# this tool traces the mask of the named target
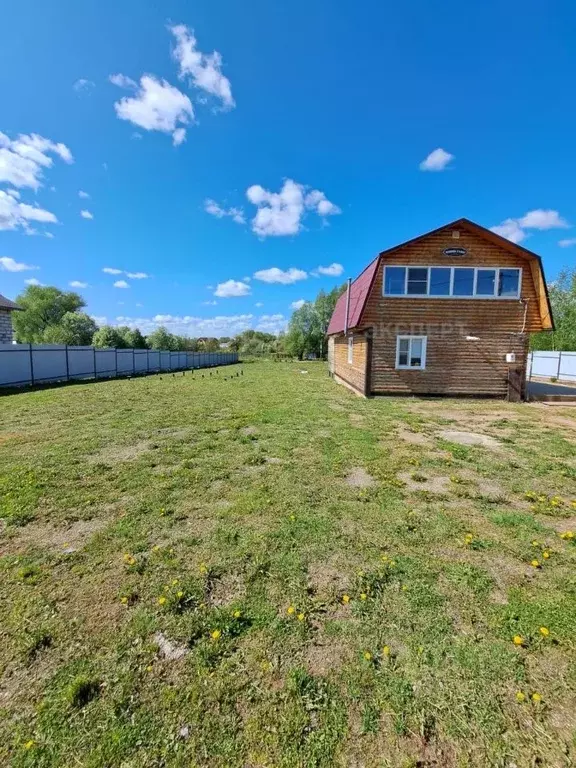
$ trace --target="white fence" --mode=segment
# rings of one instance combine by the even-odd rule
[[[528,359],[528,378],[537,377],[554,378],[560,381],[576,383],[576,352],[542,351],[538,351],[529,354]]]
[[[177,352],[137,349],[100,349],[89,346],[2,344],[0,348],[0,386],[20,386],[81,379],[110,378],[164,371],[204,368],[238,363],[238,354],[229,352],[194,353],[190,352]]]

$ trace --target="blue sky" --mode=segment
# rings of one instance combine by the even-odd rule
[[[570,2],[430,2],[418,0],[397,4],[294,0],[289,5],[260,0],[242,3],[225,0],[150,3],[139,0],[61,0],[57,3],[23,2],[4,8],[0,42],[5,64],[0,70],[0,292],[13,299],[30,279],[65,288],[76,280],[92,314],[114,323],[137,322],[146,332],[161,323],[189,335],[225,335],[249,326],[278,331],[290,315],[292,304],[357,274],[380,250],[463,216],[500,231],[543,256],[548,280],[574,261],[576,250],[575,153],[573,88],[576,10]]]

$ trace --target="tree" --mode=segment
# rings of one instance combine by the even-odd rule
[[[117,330],[122,339],[122,346],[125,348],[146,349],[147,347],[146,341],[142,334],[138,328],[133,329],[127,326],[118,326]]]
[[[315,354],[322,357],[326,356],[327,350],[326,331],[337,301],[339,297],[345,289],[345,285],[327,293],[320,291],[314,302],[307,302],[299,309],[294,312],[290,320],[284,343],[287,352],[301,360],[306,354]]]
[[[64,292],[55,287],[49,286],[28,286],[24,292],[17,297],[16,302],[24,311],[13,313],[13,323],[17,342],[40,343],[44,341],[44,334],[47,328],[59,325],[64,316],[68,313],[76,312],[85,306],[85,302],[81,296],[74,292]]]
[[[556,330],[552,333],[546,332],[535,334],[531,337],[531,349],[536,350],[548,350],[571,351],[576,350],[576,268],[562,270],[557,280],[549,286],[549,293]]]
[[[67,312],[61,319],[58,325],[49,325],[44,331],[42,340],[47,343],[63,344],[81,346],[90,345],[97,328],[95,321],[85,313],[77,312]]]
[[[176,337],[167,331],[166,327],[160,326],[146,338],[150,349],[172,351],[178,351],[178,341]]]
[[[94,335],[92,341],[93,346],[100,348],[125,348],[125,342],[118,329],[112,326],[106,325],[98,329]]]

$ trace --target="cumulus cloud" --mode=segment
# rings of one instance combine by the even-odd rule
[[[316,190],[307,191],[307,187],[290,179],[286,179],[279,193],[270,192],[259,185],[253,185],[247,189],[246,194],[249,201],[257,207],[257,212],[252,221],[252,231],[261,237],[272,236],[285,236],[297,234],[303,228],[302,221],[308,211],[313,211],[325,221],[325,217],[341,213],[340,208],[328,200],[322,191]]]
[[[301,308],[306,304],[306,300],[302,299],[301,299],[294,301],[290,304],[290,308],[293,310],[297,310]]]
[[[15,230],[22,229],[25,233],[30,235],[39,233],[31,226],[31,222],[46,224],[52,224],[57,223],[57,219],[54,214],[44,209],[24,203],[20,202],[18,193],[14,190],[0,190],[0,230]]]
[[[219,99],[225,109],[232,109],[235,105],[232,95],[230,81],[221,73],[222,59],[221,54],[215,51],[210,54],[204,54],[197,49],[197,41],[192,30],[184,25],[175,25],[168,28],[174,36],[176,43],[173,53],[173,57],[179,66],[179,75],[180,79],[188,78],[193,86]]]
[[[17,139],[12,140],[5,134],[0,132],[0,182],[8,183],[16,187],[28,187],[36,190],[41,186],[44,170],[52,167],[54,158],[50,155],[55,155],[67,163],[73,163],[73,155],[64,143],[57,143],[36,134],[20,134]]]
[[[344,269],[343,265],[337,263],[333,263],[328,266],[319,266],[311,273],[315,276],[323,275],[326,276],[338,277],[343,273]]]
[[[256,302],[255,305],[255,307],[259,308],[263,306],[263,302]]]
[[[245,296],[250,294],[250,286],[243,282],[230,279],[217,285],[214,295],[221,298],[240,297]]]
[[[425,171],[441,171],[445,170],[449,163],[454,159],[454,155],[453,155],[441,148],[437,148],[430,153],[419,165],[420,170]]]
[[[90,197],[90,195],[86,192],[82,190],[79,190],[78,195],[80,198],[85,199],[89,199]]]
[[[88,283],[82,281],[74,280],[69,282],[69,286],[75,288],[84,288],[88,287]]]
[[[108,267],[102,268],[102,272],[112,275],[120,275],[124,274],[131,279],[145,279],[150,276],[146,273],[141,271],[133,272],[123,270],[118,268]],[[126,285],[121,287],[127,287]]]
[[[570,224],[564,219],[560,215],[557,211],[549,209],[535,209],[518,218],[510,218],[506,219],[498,225],[491,227],[491,231],[515,243],[520,243],[531,234],[525,230],[531,229],[542,230],[570,228]]]
[[[253,276],[257,280],[269,283],[291,284],[307,278],[307,273],[301,269],[291,268],[284,270],[273,266],[272,268],[256,271]]]
[[[95,217],[93,215],[90,211],[86,210],[81,210],[80,212],[80,216],[85,219],[90,220],[91,220]]]
[[[124,280],[118,280],[113,283],[113,287],[118,288],[124,289],[129,288],[129,284]]]
[[[558,245],[563,248],[568,247],[570,247],[576,245],[576,238],[566,238],[568,239],[563,239],[559,241]]]
[[[25,285],[36,286],[42,286],[43,284],[38,279],[34,278],[29,278],[24,281]]]
[[[258,320],[255,329],[265,333],[278,334],[286,329],[287,321],[284,315],[280,314],[275,314],[271,315],[262,315]]]
[[[143,272],[125,272],[125,273],[128,278],[135,279],[146,279],[150,276],[147,273]]]
[[[35,270],[39,269],[39,267],[19,262],[10,257],[0,257],[0,270],[11,272],[17,272]]]
[[[74,82],[73,87],[74,90],[79,93],[86,93],[92,90],[95,86],[94,82],[88,79],[80,78]]]
[[[102,272],[113,275],[117,275],[122,274],[123,270],[115,268],[107,267],[102,268]]]
[[[124,97],[114,105],[118,117],[142,128],[149,131],[153,130],[171,134],[175,145],[181,144],[184,140],[186,135],[185,126],[195,118],[191,100],[184,94],[165,80],[160,80],[151,75],[143,75],[140,79],[140,84],[120,74],[110,76],[110,80],[114,85],[135,90],[135,95],[130,97]]]
[[[164,326],[172,333],[194,337],[217,336],[232,336],[254,326],[256,318],[253,314],[244,314],[228,316],[224,315],[206,318],[191,316],[178,316],[167,314],[158,314],[150,318],[142,317],[131,317],[121,316],[116,318],[116,324],[139,328],[145,334],[149,334],[160,326]]]
[[[231,207],[227,208],[220,206],[215,200],[208,198],[204,202],[204,210],[211,215],[219,218],[230,217],[235,222],[239,224],[244,224],[245,222],[244,212],[242,208],[236,207]]]

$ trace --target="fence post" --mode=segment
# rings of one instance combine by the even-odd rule
[[[150,371],[149,360],[149,349],[146,350],[147,358],[147,373],[151,372]]]
[[[134,376],[136,371],[135,366],[135,350],[136,349],[132,348],[133,358],[133,374]]]
[[[69,371],[69,361],[68,350],[68,346],[66,343],[65,347],[66,365],[66,380],[68,381],[70,380]]]
[[[562,351],[558,351],[558,361],[557,376],[557,380],[560,380],[561,367],[562,355]]]
[[[117,379],[118,375],[118,352],[117,348],[114,349],[115,353],[115,376]]]
[[[94,379],[97,379],[97,374],[96,355],[96,350],[95,346],[92,347],[93,351],[93,363],[94,375]]]
[[[33,386],[35,382],[34,372],[33,353],[32,345],[33,344],[29,343],[29,353],[30,367],[31,385]]]

